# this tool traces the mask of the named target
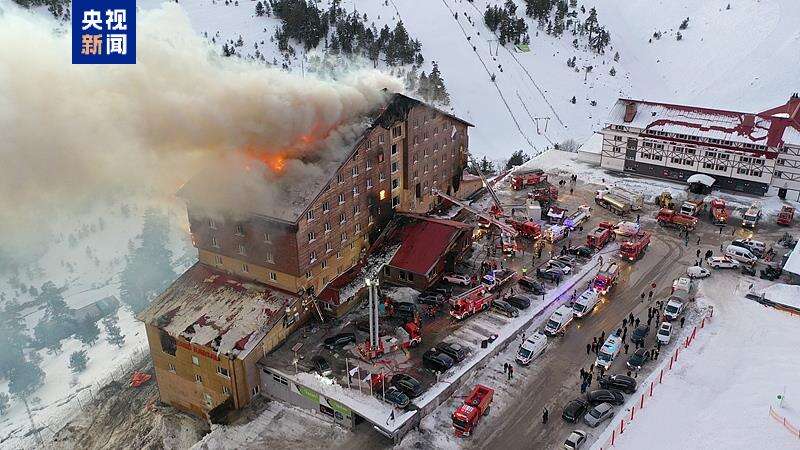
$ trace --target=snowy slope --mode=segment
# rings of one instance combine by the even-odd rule
[[[453,112],[477,125],[471,132],[471,151],[499,159],[519,148],[531,153],[571,138],[581,142],[601,125],[618,95],[757,112],[783,102],[794,90],[800,54],[794,50],[800,40],[800,32],[794,26],[800,19],[800,3],[792,0],[711,0],[700,2],[689,0],[634,0],[623,2],[587,0],[578,4],[597,7],[599,20],[611,33],[611,46],[603,56],[572,48],[572,35],[568,32],[556,39],[537,29],[535,22],[527,18],[531,40],[530,53],[519,53],[489,43],[493,38],[481,18],[487,4],[502,4],[502,0],[405,0],[363,1],[347,0],[340,2],[347,11],[358,10],[379,28],[384,24],[394,25],[401,18],[412,36],[422,41],[427,71],[432,60],[438,61],[451,96]],[[198,32],[216,36],[216,47],[221,46],[221,39],[236,40],[241,33],[245,42],[242,54],[254,53],[254,41],[268,61],[280,57],[269,40],[278,21],[254,15],[254,2],[243,1],[237,6],[217,1],[199,0],[182,4]],[[566,66],[566,59],[577,56],[577,67],[594,66],[584,83],[584,74]],[[683,39],[677,42],[675,34],[682,19],[690,17],[689,28],[681,31]],[[288,62],[293,70],[301,71],[301,57]],[[140,1],[141,7],[152,8],[160,3],[155,0]],[[648,41],[656,30],[664,33],[659,40]],[[524,12],[523,0],[516,0],[519,15]],[[534,117],[550,117],[545,131],[545,119],[537,122]],[[617,50],[622,58],[614,63],[613,56]],[[616,76],[609,76],[610,67],[615,67]],[[496,75],[496,83],[491,83],[490,74]],[[574,94],[577,104],[569,103]],[[324,7],[328,0],[317,2]]]

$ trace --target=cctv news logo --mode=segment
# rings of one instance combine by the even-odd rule
[[[136,64],[136,11],[135,0],[72,0],[72,64]]]

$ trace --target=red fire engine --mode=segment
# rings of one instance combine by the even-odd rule
[[[725,201],[721,199],[713,199],[710,203],[709,217],[714,225],[724,225],[728,223],[729,213],[726,207]]]
[[[535,239],[539,239],[541,236],[541,227],[538,223],[531,221],[524,221],[507,218],[506,223],[512,226],[521,236],[530,238]]]
[[[494,390],[484,385],[478,384],[473,389],[462,405],[460,405],[452,415],[454,432],[456,436],[469,436],[483,416],[488,415],[493,398]]]
[[[646,231],[638,233],[632,240],[625,242],[620,245],[620,258],[632,261],[640,259],[649,245],[651,237],[651,233]]]
[[[593,289],[600,294],[605,294],[612,288],[616,281],[619,274],[620,268],[618,263],[613,261],[605,264],[598,273],[595,278],[593,285]]]
[[[548,177],[541,169],[535,169],[530,171],[521,173],[513,173],[511,181],[511,185],[514,190],[520,190],[526,187],[538,185],[547,181]]]
[[[459,320],[485,310],[489,308],[494,297],[489,291],[488,287],[484,285],[480,285],[459,295],[451,297],[450,302],[450,315]]]
[[[597,227],[590,231],[587,236],[587,246],[598,249],[602,249],[607,243],[614,239],[616,235],[613,232],[614,225],[609,222],[600,222]]]
[[[690,231],[694,229],[698,223],[698,219],[695,217],[678,213],[673,210],[662,208],[658,213],[656,218],[660,226],[673,227]]]
[[[778,225],[788,226],[792,224],[793,218],[795,212],[795,208],[790,206],[784,205],[778,215],[777,222]]]

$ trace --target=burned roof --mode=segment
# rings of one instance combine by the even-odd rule
[[[368,133],[376,127],[387,129],[397,120],[404,120],[413,107],[424,103],[419,100],[394,92],[383,106],[356,120],[345,128],[338,129],[331,148],[322,148],[309,156],[286,160],[284,171],[278,174],[246,167],[242,164],[217,163],[200,172],[179,189],[178,195],[199,207],[208,206],[212,213],[244,212],[295,224],[303,215],[308,207],[334,178],[338,169],[353,156],[354,152]],[[426,104],[430,108],[447,117],[469,126],[473,125],[451,114]]]
[[[194,344],[208,346],[219,355],[245,357],[279,320],[284,316],[286,309],[296,301],[297,297],[256,282],[244,280],[223,273],[197,262],[154,300],[146,310],[138,314],[138,319],[162,330],[173,337],[181,337]]]

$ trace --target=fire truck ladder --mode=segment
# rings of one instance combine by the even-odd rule
[[[492,187],[488,182],[480,169],[480,167],[470,154],[469,158],[469,162],[475,172],[476,171],[482,182],[483,186],[487,189],[497,209],[502,213],[504,212],[503,207],[498,197]]]
[[[520,234],[512,226],[498,220],[492,215],[477,210],[464,201],[457,199],[434,188],[432,189],[432,193],[441,197],[469,211],[499,228],[503,232],[515,238]]]

